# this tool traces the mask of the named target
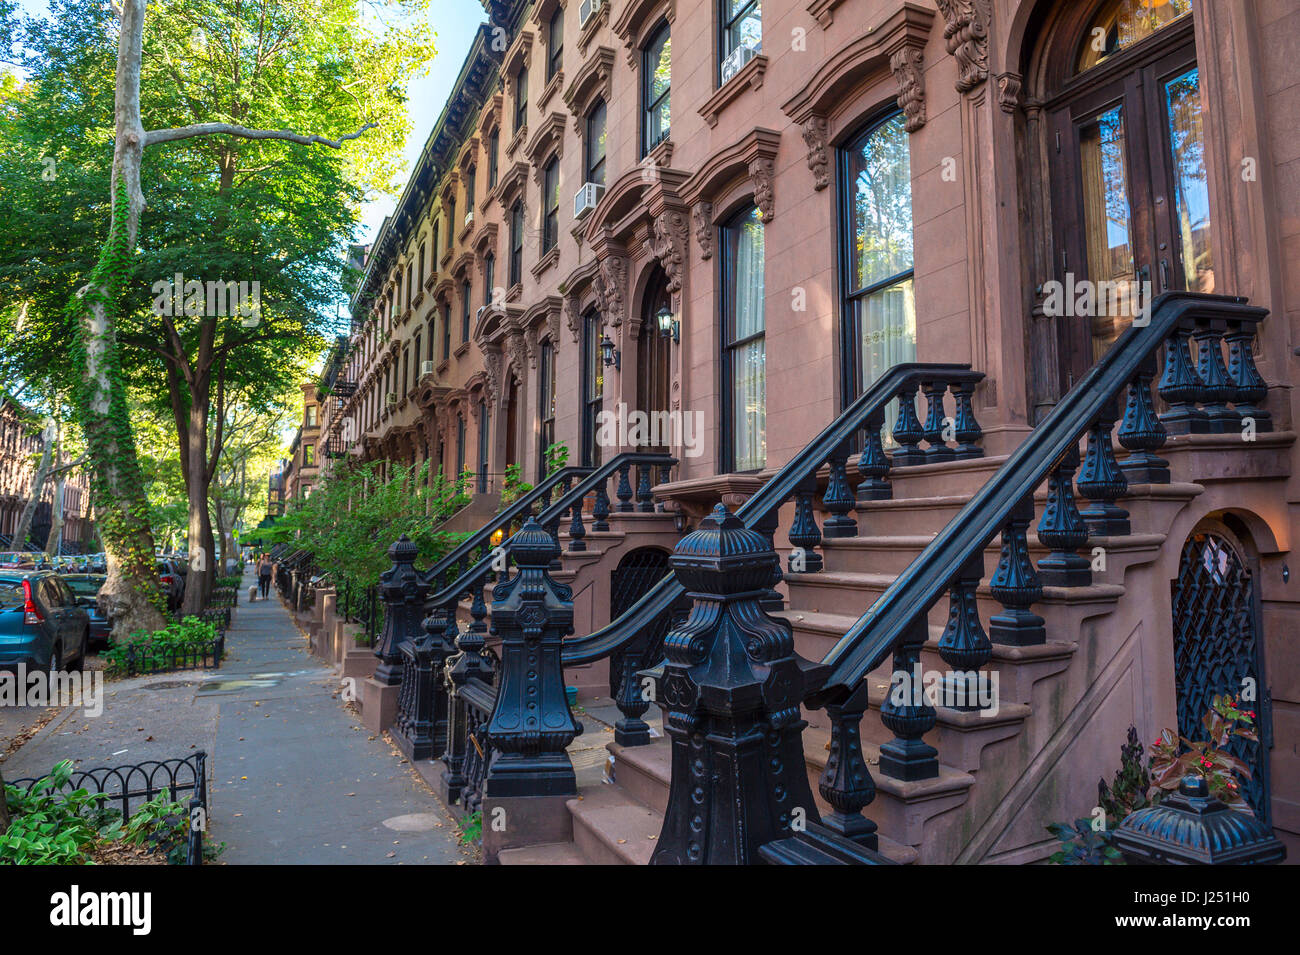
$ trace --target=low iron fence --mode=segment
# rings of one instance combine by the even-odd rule
[[[217,669],[225,655],[225,633],[220,629],[214,640],[180,644],[156,645],[149,642],[140,642],[127,644],[121,648],[120,665],[125,676],[145,675],[186,669]]]
[[[201,865],[204,857],[204,844],[208,815],[206,772],[206,751],[200,750],[186,757],[160,761],[147,761],[137,764],[74,771],[57,792],[70,793],[80,790],[107,796],[106,806],[121,813],[123,822],[143,804],[157,797],[165,790],[173,800],[180,801],[188,793],[188,824],[184,859],[187,865]],[[9,785],[29,791],[48,776],[7,781]]]

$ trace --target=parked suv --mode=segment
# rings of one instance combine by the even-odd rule
[[[91,648],[107,647],[110,641],[111,625],[98,606],[98,595],[107,579],[106,575],[79,573],[69,573],[61,575],[75,596],[78,604],[86,610],[89,618],[89,642]]]
[[[169,611],[174,611],[180,607],[183,599],[185,584],[185,578],[175,561],[167,558],[156,558],[157,571],[162,592],[167,598],[167,604]]]
[[[48,571],[0,571],[0,666],[24,665],[37,670],[80,670],[84,665],[88,649],[90,625],[87,611],[78,604],[76,597],[60,576]]]

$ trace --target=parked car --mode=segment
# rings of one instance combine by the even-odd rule
[[[0,667],[24,664],[30,668],[47,671],[80,670],[85,663],[90,635],[89,616],[64,580],[53,572],[0,570]]]
[[[174,611],[180,607],[184,596],[185,578],[172,559],[156,558],[156,565],[160,584],[167,599],[168,611]]]
[[[89,618],[89,644],[91,649],[100,649],[108,646],[110,641],[111,624],[99,606],[98,595],[107,578],[104,574],[72,573],[60,575],[72,591],[78,604],[86,610]]]

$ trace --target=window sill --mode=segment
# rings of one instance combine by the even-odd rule
[[[559,254],[559,248],[558,243],[546,252],[530,270],[535,279],[539,277],[558,262]]]
[[[720,114],[748,89],[758,90],[762,85],[769,58],[764,54],[759,53],[754,57],[700,106],[698,112],[705,120],[710,127],[716,126]]]
[[[525,124],[515,131],[507,147],[506,152],[507,158],[513,158],[515,154],[519,150],[526,139],[528,134],[528,126]]]
[[[471,341],[465,340],[455,350],[454,354],[457,359],[463,358],[468,352],[471,345]]]
[[[516,282],[507,290],[506,297],[506,302],[517,302],[522,296],[522,282]]]

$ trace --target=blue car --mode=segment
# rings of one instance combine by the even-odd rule
[[[89,616],[69,587],[58,575],[48,571],[26,570],[0,571],[0,666],[11,667],[24,664],[30,669],[46,671],[80,670],[85,663],[90,637]]]

